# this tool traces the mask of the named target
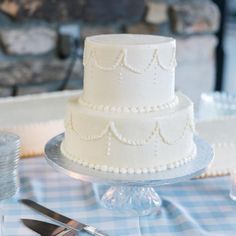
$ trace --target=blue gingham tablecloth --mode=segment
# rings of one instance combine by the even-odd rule
[[[206,235],[236,235],[236,203],[229,198],[229,177],[193,180],[172,185],[168,185],[159,187],[158,191],[163,201],[161,213],[140,217],[118,216],[112,211],[102,208],[97,201],[95,192],[92,184],[76,180],[57,172],[48,165],[45,159],[41,157],[21,160],[20,165],[20,181],[21,189],[13,198],[5,202],[5,236],[18,236],[36,235],[20,223],[19,218],[33,218],[48,221],[46,218],[36,213],[16,201],[20,198],[31,198],[48,207],[80,221],[94,226],[105,231],[112,236],[125,236],[176,235],[189,235],[193,236]],[[85,235],[84,233],[79,235]]]

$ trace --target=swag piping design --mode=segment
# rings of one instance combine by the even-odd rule
[[[194,127],[192,119],[189,116],[186,120],[185,125],[181,133],[178,137],[173,140],[168,140],[170,139],[166,138],[160,126],[160,124],[156,120],[155,126],[148,136],[142,139],[135,140],[129,139],[125,137],[120,133],[115,124],[115,122],[111,121],[107,124],[103,130],[98,134],[90,135],[81,135],[80,131],[76,130],[74,127],[72,118],[72,114],[71,113],[70,118],[70,119],[65,122],[65,126],[67,129],[72,131],[76,133],[81,140],[86,141],[92,141],[100,139],[107,135],[110,137],[109,140],[111,140],[111,133],[116,139],[122,143],[133,146],[142,146],[147,144],[154,138],[158,136],[159,136],[162,142],[168,145],[174,145],[184,137],[187,130],[189,127],[194,133]]]
[[[122,66],[128,70],[134,73],[138,74],[142,74],[149,70],[149,68],[153,65],[159,65],[163,70],[170,71],[174,70],[177,64],[176,61],[176,51],[174,47],[173,50],[170,62],[166,65],[162,62],[161,61],[159,56],[158,49],[155,49],[152,55],[152,56],[147,64],[144,68],[140,69],[133,66],[128,63],[127,58],[127,49],[122,49],[114,63],[110,66],[105,66],[100,63],[100,61],[97,56],[96,53],[95,49],[92,49],[87,56],[85,52],[85,54],[83,64],[85,67],[90,64],[91,61],[94,61],[94,65],[101,70],[106,71],[111,71],[116,70],[118,66]]]

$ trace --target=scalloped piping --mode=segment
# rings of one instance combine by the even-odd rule
[[[180,160],[170,163],[163,165],[156,166],[152,167],[136,168],[127,168],[123,167],[123,168],[109,166],[105,165],[101,165],[90,163],[81,159],[80,159],[74,155],[70,154],[69,152],[65,150],[64,146],[64,142],[62,142],[61,147],[61,152],[69,159],[75,162],[80,164],[81,166],[88,167],[88,168],[104,172],[108,172],[118,174],[151,174],[163,171],[165,171],[168,169],[173,169],[181,166],[187,163],[192,160],[196,157],[196,148],[195,144],[190,154],[186,157]]]
[[[113,65],[112,65],[108,67],[102,66],[99,62],[98,58],[97,58],[95,49],[92,49],[87,58],[86,56],[83,62],[84,67],[85,67],[89,64],[92,59],[94,60],[94,65],[101,70],[106,71],[111,71],[115,70],[118,66],[122,66],[134,73],[138,74],[142,74],[149,70],[149,69],[154,63],[158,65],[164,70],[174,70],[177,64],[176,61],[175,56],[176,58],[176,52],[175,47],[173,50],[171,59],[169,65],[164,65],[160,60],[158,53],[158,49],[155,49],[151,58],[146,66],[142,69],[138,69],[130,65],[127,61],[127,49],[122,49]]]
[[[185,136],[185,133],[188,127],[189,128],[194,132],[194,127],[192,122],[190,118],[189,118],[185,125],[184,129],[183,130],[182,135],[181,135],[173,141],[172,142],[167,140],[164,136],[161,131],[161,129],[159,129],[159,135],[163,143],[164,143],[168,145],[174,145]]]
[[[116,139],[122,143],[129,145],[136,146],[141,146],[145,145],[151,141],[155,136],[159,136],[161,138],[162,142],[168,145],[174,145],[184,137],[186,132],[187,128],[190,128],[194,133],[194,127],[192,119],[189,116],[184,127],[183,131],[180,136],[173,141],[168,140],[165,136],[164,138],[163,132],[161,130],[160,126],[156,120],[155,126],[154,128],[146,138],[138,140],[133,140],[125,138],[118,130],[115,125],[114,121],[110,121],[106,126],[100,133],[101,134],[92,135],[82,136],[79,131],[77,131],[73,126],[72,115],[71,113],[69,123],[65,121],[65,127],[67,130],[71,130],[76,133],[81,140],[86,141],[91,141],[100,139],[104,137],[107,133],[111,132]]]
[[[176,97],[170,102],[159,105],[153,106],[134,107],[136,106],[130,107],[120,107],[104,105],[98,105],[90,103],[86,101],[81,97],[78,99],[78,103],[83,106],[89,108],[93,110],[107,112],[119,112],[117,113],[126,112],[126,113],[133,112],[140,113],[155,112],[161,110],[167,109],[171,109],[178,105],[179,101],[179,100],[178,96],[174,96]]]

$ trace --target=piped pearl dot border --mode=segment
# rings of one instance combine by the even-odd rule
[[[78,100],[78,103],[82,106],[86,107],[92,110],[107,112],[111,112],[122,113],[120,112],[129,113],[140,113],[155,112],[160,110],[171,109],[178,105],[179,101],[179,99],[176,95],[172,102],[154,106],[147,106],[139,107],[141,106],[133,107],[122,107],[103,105],[98,105],[85,101],[81,96]]]
[[[153,174],[159,172],[165,171],[169,169],[173,169],[181,166],[185,164],[194,159],[195,159],[196,155],[196,148],[195,144],[192,151],[190,155],[182,159],[165,165],[161,165],[154,167],[134,168],[127,168],[123,167],[121,168],[104,165],[92,164],[80,159],[74,155],[69,154],[69,152],[65,150],[62,143],[61,147],[61,151],[63,155],[64,155],[69,159],[81,165],[82,166],[99,171],[112,173],[117,174],[134,174],[138,175],[143,174]]]

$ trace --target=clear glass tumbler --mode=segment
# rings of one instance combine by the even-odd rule
[[[18,186],[18,166],[20,151],[20,139],[17,135],[7,132],[0,132],[0,174],[1,172],[0,179],[0,236],[3,236],[4,232],[4,202],[5,200],[10,198],[17,192]]]

